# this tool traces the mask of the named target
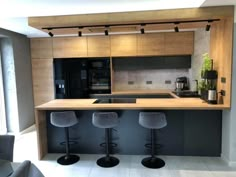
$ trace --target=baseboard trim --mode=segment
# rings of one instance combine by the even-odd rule
[[[221,153],[221,158],[227,165],[232,167],[236,167],[236,161],[231,161],[222,154]]]
[[[33,125],[20,132],[20,135],[31,132],[34,130],[35,130],[35,124],[33,124]]]

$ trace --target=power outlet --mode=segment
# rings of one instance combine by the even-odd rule
[[[222,96],[225,96],[226,94],[225,90],[221,90],[220,92]]]
[[[152,84],[152,81],[146,81],[146,83],[147,85]]]
[[[134,85],[134,81],[128,81],[128,85]]]
[[[171,80],[165,80],[165,84],[171,84]]]
[[[221,83],[226,83],[226,78],[225,77],[221,77]]]

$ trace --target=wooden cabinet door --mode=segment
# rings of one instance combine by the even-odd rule
[[[110,36],[111,44],[111,56],[136,56],[137,54],[137,36],[135,35],[113,35],[115,36]]]
[[[32,74],[33,84],[34,102],[35,106],[42,104],[54,99],[54,94],[53,67],[53,59],[46,59],[48,60],[40,59],[33,59],[32,62]]]
[[[192,32],[179,32],[175,33],[165,33],[165,54],[168,55],[189,55],[193,54],[193,52],[194,46],[193,48],[194,42],[194,33]]]
[[[110,40],[109,36],[93,36],[91,37],[87,37],[88,47],[88,57],[110,57]]]
[[[87,57],[87,38],[85,37],[61,37],[59,38],[53,38],[53,54],[54,58],[61,58],[78,57]]]
[[[154,34],[141,34],[137,35],[137,55],[142,56],[162,55],[164,54],[164,35],[163,33],[156,33]]]
[[[53,57],[52,48],[52,38],[33,38],[31,39],[30,40],[31,54],[31,58],[44,59],[51,58]]]

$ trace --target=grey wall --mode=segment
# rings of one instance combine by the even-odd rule
[[[232,109],[223,111],[223,117],[222,138],[222,157],[231,164],[236,165],[236,137],[235,139],[236,131],[236,91],[235,93],[236,87],[236,21],[234,24],[234,40],[233,55],[233,59],[232,78],[232,91],[231,96],[232,94],[231,101],[231,108]]]
[[[18,131],[19,131],[19,124],[18,109],[17,98],[16,85],[15,74],[14,59],[12,43],[10,39],[8,38],[4,38],[0,40],[1,44],[2,66],[3,77],[4,91],[5,103],[6,119],[7,127],[8,131],[12,132],[13,130]]]
[[[32,79],[31,67],[30,50],[30,44],[29,40],[26,36],[16,33],[5,30],[0,28],[0,36],[5,36],[3,40],[2,41],[2,46],[3,46],[8,43],[10,45],[11,42],[13,56],[8,56],[8,57],[14,60],[14,68],[11,68],[11,72],[15,71],[15,85],[17,100],[16,98],[17,109],[12,107],[11,111],[7,110],[7,116],[12,113],[10,112],[12,111],[16,111],[16,113],[18,108],[18,130],[14,128],[13,127],[15,120],[12,123],[10,120],[9,126],[9,130],[12,131],[21,131],[35,123],[34,122],[34,111],[33,102]],[[4,78],[8,77],[7,71],[6,73],[2,73],[5,75]],[[2,61],[6,60],[6,59],[3,54]],[[7,78],[4,82],[8,82]]]
[[[192,66],[190,70],[189,69],[190,80],[200,80],[200,71],[202,66],[203,60],[203,56],[201,56],[205,53],[209,53],[210,45],[210,31],[204,31],[206,30],[202,28],[197,30],[196,30],[194,34],[194,52],[192,56],[191,65]],[[194,89],[195,87],[196,89],[196,85],[194,82],[190,82],[190,87]]]

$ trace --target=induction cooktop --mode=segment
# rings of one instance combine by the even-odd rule
[[[110,104],[115,103],[136,103],[136,99],[134,98],[100,98],[102,99],[98,99],[94,102],[92,103],[97,104],[97,103],[101,104],[108,104],[112,103]]]

